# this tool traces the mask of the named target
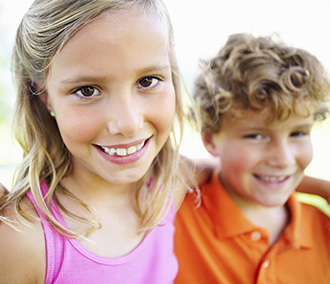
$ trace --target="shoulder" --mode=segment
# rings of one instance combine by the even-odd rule
[[[321,219],[322,221],[330,223],[330,217],[325,214],[317,205],[315,205],[299,200],[299,204],[300,203],[302,207],[302,211],[303,217],[308,216],[310,216],[310,218],[314,218],[316,217]]]
[[[24,223],[15,216],[15,211],[13,205],[7,208],[3,218],[6,218],[6,222],[0,220],[0,234],[1,238],[0,253],[0,284],[5,283],[43,283],[44,281],[46,268],[46,260],[45,243],[43,231],[41,223],[39,220],[34,220],[28,225]],[[37,216],[28,198],[25,198],[22,203],[22,209],[27,210],[35,216]],[[11,223],[14,227],[10,226]]]
[[[330,217],[317,207],[313,205],[301,202],[301,219],[305,226],[304,226],[306,230],[310,232],[310,234],[314,234],[319,238],[325,238],[330,247],[330,243],[328,241],[330,237]]]

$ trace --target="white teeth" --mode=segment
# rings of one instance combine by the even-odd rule
[[[264,176],[265,177],[259,176],[260,179],[266,182],[273,183],[277,182],[281,182],[285,180],[287,178],[286,176],[280,177]]]
[[[136,149],[137,147],[137,150],[139,150],[144,146],[145,142],[144,140],[143,142],[138,145],[137,145]]]
[[[104,147],[101,146],[101,147],[104,151],[110,155],[112,155],[116,154],[119,156],[125,156],[133,154],[138,151],[144,146],[145,142],[144,140],[143,142],[136,146],[132,146],[127,149],[123,148],[117,148],[119,149]]]
[[[132,146],[127,149],[127,154],[132,154],[136,152],[137,150],[138,149],[134,146]]]
[[[127,154],[127,150],[123,148],[118,148],[116,152],[118,154],[116,155],[122,156],[126,156]]]

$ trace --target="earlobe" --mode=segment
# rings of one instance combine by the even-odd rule
[[[216,146],[214,142],[214,134],[212,132],[208,131],[204,131],[201,136],[204,146],[209,153],[214,156],[219,156]]]
[[[46,107],[49,113],[52,118],[55,118],[55,113],[54,113],[52,105],[48,95],[46,91],[44,91],[38,95],[39,98]]]
[[[52,107],[50,101],[48,97],[48,94],[45,92],[42,93],[38,95],[40,96],[38,96],[39,98],[44,104],[50,113],[52,111]]]

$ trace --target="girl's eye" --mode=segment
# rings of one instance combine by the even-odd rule
[[[154,77],[145,77],[140,80],[139,79],[138,86],[140,88],[151,88],[156,87],[159,81],[159,79]]]
[[[100,92],[95,88],[91,86],[84,86],[86,87],[82,87],[75,92],[77,94],[82,97],[89,97],[94,96],[100,94]]]

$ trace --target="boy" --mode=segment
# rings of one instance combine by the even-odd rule
[[[178,213],[176,220],[175,250],[179,263],[179,273],[175,283],[268,283],[330,283],[330,219],[316,208],[299,202],[293,193],[303,177],[305,169],[312,159],[312,150],[310,132],[315,120],[324,119],[327,112],[325,104],[329,96],[329,82],[324,70],[318,60],[306,51],[286,47],[268,38],[258,38],[245,34],[238,34],[230,37],[225,46],[211,62],[196,82],[196,95],[202,115],[202,137],[205,147],[212,155],[221,157],[221,172],[215,172],[210,182],[201,187],[201,205],[197,206],[195,194],[187,195]]]

